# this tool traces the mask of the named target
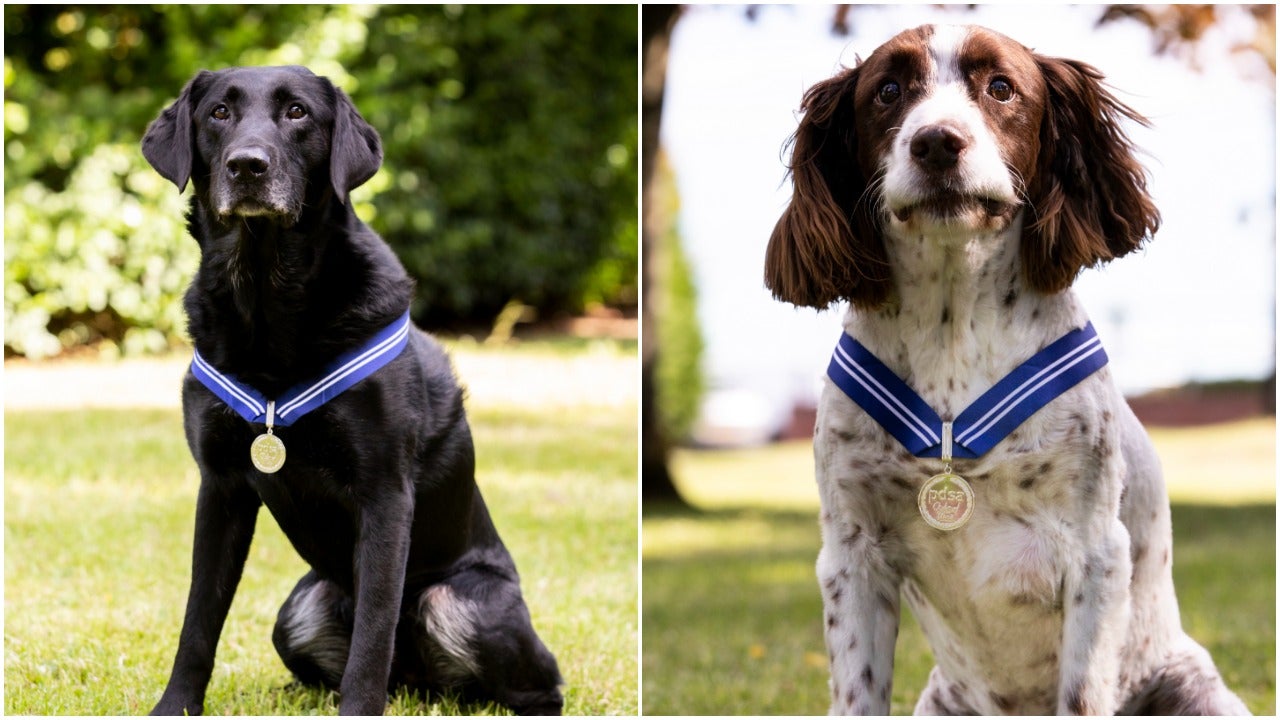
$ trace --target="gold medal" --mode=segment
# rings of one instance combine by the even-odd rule
[[[922,487],[918,497],[918,506],[923,519],[931,526],[942,531],[953,531],[963,526],[971,516],[974,505],[974,494],[968,482],[952,471],[951,465],[953,446],[953,423],[943,421],[942,432],[941,458],[944,464],[943,472],[930,478]]]
[[[252,463],[259,471],[269,474],[274,473],[281,469],[286,459],[286,449],[281,439],[273,434],[273,428],[275,412],[275,401],[268,401],[266,413],[266,433],[258,436],[251,445],[250,454]]]
[[[951,531],[962,527],[969,519],[974,506],[974,496],[971,486],[961,477],[948,470],[929,479],[921,489],[918,498],[918,504],[921,515],[930,526],[943,531]]]
[[[264,473],[274,473],[281,469],[286,460],[286,450],[282,441],[269,429],[267,433],[258,436],[251,445],[250,452],[252,462],[257,469]]]

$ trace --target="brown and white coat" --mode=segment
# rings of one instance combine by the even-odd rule
[[[766,259],[766,283],[780,301],[818,308],[849,301],[844,327],[948,421],[1035,352],[1088,321],[1070,286],[1081,269],[1123,256],[1154,234],[1160,220],[1122,121],[1146,122],[1107,91],[1097,70],[1082,62],[1046,57],[985,28],[926,26],[899,33],[860,64],[810,88],[792,150],[793,199],[774,229]],[[888,714],[901,597],[905,597],[931,644],[937,664],[915,709],[918,714],[1247,714],[1244,705],[1223,684],[1207,653],[1182,631],[1172,582],[1169,504],[1155,451],[1104,367],[1039,411],[982,458],[954,462],[978,498],[970,521],[961,529],[946,533],[924,523],[915,496],[941,463],[913,456],[828,380],[820,400],[815,445],[823,543],[816,567],[824,600],[833,714]]]

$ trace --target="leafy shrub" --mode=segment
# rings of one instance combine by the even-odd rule
[[[108,339],[127,352],[158,351],[181,339],[185,323],[179,298],[199,259],[196,243],[186,236],[183,217],[185,202],[172,187],[145,164],[134,147],[105,143],[76,165],[64,189],[58,193],[33,180],[5,192],[5,344],[15,352],[35,358],[59,353],[61,348]]]
[[[354,63],[357,82],[354,98],[366,118],[383,133],[387,185],[373,201],[380,230],[420,282],[418,317],[437,323],[460,317],[493,317],[512,299],[547,310],[576,309],[591,293],[602,296],[601,280],[634,293],[636,273],[636,16],[634,8],[602,6],[448,6],[428,8],[396,6],[384,8],[370,21],[368,42]]]
[[[126,352],[157,349],[182,338],[180,296],[198,250],[184,229],[182,198],[148,168],[137,149],[143,129],[195,71],[241,64],[305,64],[345,88],[385,141],[383,170],[353,196],[357,212],[387,239],[420,283],[415,319],[434,325],[487,323],[512,299],[549,313],[577,310],[588,302],[636,302],[636,14],[634,7],[316,6],[5,6],[5,352],[44,356],[73,345],[107,339]]]
[[[697,313],[697,294],[691,266],[686,256],[673,218],[677,215],[678,198],[673,173],[660,154],[651,192],[656,208],[650,211],[660,240],[651,254],[654,277],[662,279],[651,286],[658,347],[655,376],[659,419],[664,435],[675,442],[686,438],[697,418],[705,386],[702,368],[703,339]]]

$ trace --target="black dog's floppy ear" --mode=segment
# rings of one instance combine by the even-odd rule
[[[379,169],[382,159],[382,149],[379,134],[362,117],[346,94],[335,87],[335,116],[331,139],[330,172],[331,183],[339,201],[345,204],[349,192],[371,178]]]
[[[192,108],[199,90],[213,74],[207,71],[200,71],[184,88],[174,103],[163,111],[149,126],[142,140],[142,151],[145,158],[160,175],[174,183],[182,192],[191,176],[193,152],[192,148],[194,132],[192,121]]]

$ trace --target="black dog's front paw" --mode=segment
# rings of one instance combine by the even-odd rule
[[[562,703],[548,703],[544,704],[527,706],[512,709],[519,715],[524,716],[558,716],[562,715]]]
[[[342,695],[339,705],[339,714],[346,716],[379,716],[385,713],[387,701],[387,695],[385,691],[380,693],[375,692],[369,693],[354,693]]]
[[[187,715],[194,716],[203,714],[203,702],[198,700],[178,698],[166,691],[155,707],[151,710],[150,715],[155,716],[182,716]]]
[[[563,697],[558,688],[550,691],[525,691],[512,693],[512,696],[505,699],[506,704],[518,715],[525,716],[557,716],[562,715],[563,703]]]

